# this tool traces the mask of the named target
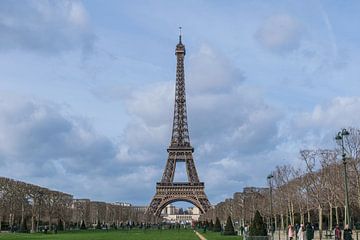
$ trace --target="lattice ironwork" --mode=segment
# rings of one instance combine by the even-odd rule
[[[152,200],[150,205],[147,210],[147,214],[153,214],[157,216],[160,216],[162,209],[172,202],[181,201],[187,201],[199,208],[202,213],[206,212],[211,206],[204,190],[204,183],[200,181],[197,172],[192,154],[194,150],[190,143],[190,140],[188,127],[186,105],[185,83],[184,64],[184,58],[186,53],[185,48],[182,42],[180,33],[179,42],[176,47],[175,54],[177,58],[176,77],[175,99],[173,125],[171,142],[168,151],[168,157],[161,181],[157,183],[156,189],[156,193]],[[185,162],[188,180],[188,182],[174,182],[175,171],[177,162]]]

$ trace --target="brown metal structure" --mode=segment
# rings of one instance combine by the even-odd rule
[[[181,201],[185,201],[191,203],[200,209],[201,213],[205,213],[211,206],[204,190],[204,183],[200,182],[194,162],[193,155],[194,149],[190,143],[187,119],[186,103],[185,86],[184,67],[185,47],[182,43],[180,32],[179,43],[177,44],[175,54],[177,58],[176,79],[175,101],[173,122],[172,137],[170,145],[168,149],[168,158],[161,181],[156,184],[156,193],[152,200],[150,205],[147,210],[147,214],[153,214],[157,216],[160,216],[162,209],[172,202]],[[175,171],[177,162],[185,162],[186,166],[188,182],[174,182]]]

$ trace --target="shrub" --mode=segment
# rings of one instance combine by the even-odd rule
[[[25,217],[23,221],[23,222],[20,226],[20,232],[28,232],[27,223],[27,221]]]
[[[235,233],[232,221],[230,215],[227,220],[226,225],[224,231],[224,235],[235,235]]]
[[[57,228],[59,231],[63,231],[64,229],[64,224],[62,220],[60,218],[58,221],[58,227]]]
[[[221,232],[222,229],[221,226],[220,222],[217,216],[216,219],[215,224],[213,230],[215,232]]]
[[[96,229],[101,229],[101,227],[102,229],[101,224],[99,220],[97,222]]]
[[[250,226],[249,233],[250,236],[267,236],[267,232],[265,222],[264,224],[263,219],[259,212],[260,211],[256,211],[254,218]]]
[[[211,218],[209,225],[209,228],[208,228],[211,232],[214,228],[214,224]]]

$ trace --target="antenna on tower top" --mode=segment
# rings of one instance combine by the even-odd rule
[[[182,33],[182,27],[179,27],[179,43],[181,43]]]

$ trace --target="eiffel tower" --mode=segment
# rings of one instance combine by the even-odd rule
[[[193,155],[194,149],[190,143],[187,119],[186,102],[185,88],[184,67],[185,46],[183,45],[181,37],[181,27],[180,29],[179,42],[176,46],[175,54],[177,58],[176,79],[175,100],[173,124],[171,143],[168,149],[168,158],[161,181],[156,184],[156,193],[151,202],[147,210],[147,214],[152,214],[156,216],[160,216],[162,210],[170,203],[178,201],[184,201],[192,203],[195,206],[199,208],[201,213],[204,213],[212,207],[204,191],[204,183],[200,182],[194,162]],[[174,182],[174,176],[177,162],[185,162],[188,180],[187,182]]]

